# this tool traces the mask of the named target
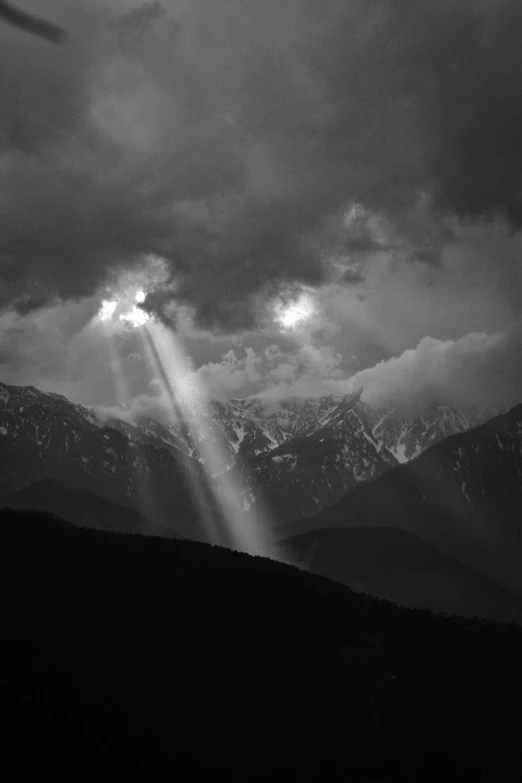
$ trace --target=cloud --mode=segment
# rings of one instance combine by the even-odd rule
[[[361,363],[350,353],[346,333],[340,332],[341,343],[313,341],[321,333],[307,334],[304,342],[295,334],[291,340],[275,334],[252,334],[248,344],[237,344],[223,351],[223,342],[214,339],[206,344],[207,352],[222,356],[192,365],[187,371],[187,385],[205,389],[209,397],[222,400],[231,397],[257,396],[267,404],[276,405],[285,399],[340,395],[363,389],[363,400],[377,408],[392,406],[409,415],[421,412],[435,403],[464,407],[491,408],[514,405],[522,401],[522,326],[519,321],[504,330],[475,332],[452,338],[426,336],[419,339],[415,347],[408,347],[360,369]],[[8,383],[36,385],[44,390],[59,392],[77,402],[102,407],[106,417],[114,415],[129,421],[149,415],[163,421],[172,416],[170,401],[164,398],[144,358],[138,330],[116,328],[109,334],[106,326],[93,316],[99,309],[99,298],[45,309],[22,317],[13,312],[0,317],[0,367],[2,380]],[[370,301],[358,302],[355,295],[349,305],[355,321],[363,324],[363,310]],[[201,332],[186,341],[203,339]]]
[[[495,334],[473,333],[459,339],[442,341],[429,337],[422,338],[416,348],[407,350],[399,356],[381,362],[354,375],[349,384],[349,390],[363,389],[362,399],[375,408],[391,406],[410,414],[424,411],[432,405],[438,403],[459,407],[481,409],[515,405],[522,401],[522,325],[520,324],[508,332]]]
[[[391,405],[410,411],[421,410],[437,401],[459,406],[489,407],[514,404],[522,399],[520,319],[516,320],[517,276],[504,275],[483,277],[490,254],[507,254],[504,242],[484,246],[484,237],[477,232],[467,254],[457,253],[441,270],[402,261],[391,271],[389,258],[368,265],[364,301],[360,301],[356,290],[328,284],[315,292],[317,314],[295,331],[280,331],[276,326],[226,339],[196,328],[188,314],[182,312],[184,328],[177,333],[192,360],[191,379],[216,399],[257,395],[274,404],[283,399],[348,393],[357,388],[364,388],[364,399],[377,407]],[[0,317],[0,376],[4,382],[35,385],[45,390],[60,392],[80,404],[112,406],[123,401],[130,406],[128,415],[160,415],[164,404],[151,386],[151,369],[144,359],[140,333],[117,320],[103,324],[98,317],[102,296],[63,303],[23,315],[11,311]],[[135,287],[139,279],[125,275],[121,291]],[[517,239],[506,257],[516,256]],[[465,327],[475,325],[477,331],[467,332]],[[483,280],[488,280],[490,288],[484,291]]]
[[[245,391],[255,388],[255,384],[262,378],[257,369],[259,360],[253,348],[246,348],[245,358],[239,358],[233,349],[223,355],[220,362],[210,362],[201,366],[195,373],[199,381],[204,387],[211,398],[222,399],[231,396],[237,396],[239,392],[244,392],[240,395],[245,397]]]
[[[356,286],[347,287],[336,282],[324,286],[315,294],[323,311],[337,327],[337,334],[329,340],[342,352],[355,353],[362,367],[371,367],[383,358],[391,358],[416,345],[426,334],[441,340],[456,340],[472,332],[494,333],[507,331],[519,320],[522,309],[522,231],[508,236],[500,226],[469,225],[458,227],[452,240],[446,242],[439,266],[409,259],[408,247],[374,253],[359,261],[365,279]]]
[[[356,366],[355,357],[345,358],[328,346],[303,345],[289,350],[282,350],[280,346],[273,343],[257,354],[251,347],[246,349],[244,358],[238,356],[236,351],[232,350],[223,355],[220,362],[211,362],[200,367],[196,374],[207,390],[210,397],[222,399],[232,396],[244,397],[252,395],[271,400],[294,397],[317,396],[330,393],[338,380],[346,377],[347,368]]]
[[[330,348],[317,348],[308,353],[313,357],[310,365],[303,364],[297,372],[301,357],[296,354],[288,356],[273,350],[278,364],[263,377],[266,382],[256,395],[267,404],[276,405],[286,399],[305,398],[348,394],[362,390],[362,400],[375,409],[391,407],[408,416],[421,414],[434,404],[445,404],[459,409],[474,408],[480,410],[510,407],[522,402],[522,323],[507,331],[490,334],[473,332],[457,340],[441,340],[425,336],[415,348],[408,349],[398,356],[383,360],[371,367],[356,372],[355,362],[332,353]]]
[[[141,419],[151,417],[164,424],[177,424],[177,413],[170,403],[168,396],[156,389],[147,393],[137,395],[126,403],[114,406],[104,405],[97,406],[94,411],[99,420],[103,424],[115,418],[123,421],[129,424],[133,424]]]
[[[194,373],[198,383],[203,383],[210,398],[222,400],[231,397],[256,396],[269,406],[276,406],[286,399],[315,398],[332,394],[343,395],[362,390],[362,400],[375,409],[391,407],[406,416],[419,415],[435,404],[444,404],[457,408],[485,410],[512,406],[522,401],[522,324],[506,332],[492,334],[472,333],[457,340],[439,340],[429,337],[423,338],[416,347],[405,351],[399,356],[384,360],[372,367],[357,371],[355,357],[342,357],[327,346],[318,347],[308,346],[287,353],[274,344],[258,355],[250,348],[242,358],[231,350],[219,361],[203,365]],[[129,420],[148,414],[163,421],[169,417],[170,405],[156,391],[136,396],[124,409],[108,408],[108,414]]]
[[[148,253],[164,258],[176,287],[150,296],[147,306],[163,309],[171,297],[194,308],[198,323],[237,330],[254,323],[256,292],[273,292],[296,280],[315,286],[325,278],[324,251],[339,242],[349,253],[379,252],[369,228],[332,235],[332,223],[354,202],[386,217],[398,235],[410,237],[418,259],[429,265],[438,264],[444,233],[434,229],[447,214],[473,220],[500,212],[516,226],[521,223],[522,125],[519,90],[522,67],[519,50],[522,8],[509,0],[434,0],[429,3],[330,0],[268,4],[262,0],[129,3],[117,2],[67,3],[49,2],[47,16],[68,31],[68,44],[57,49],[5,26],[0,29],[0,236],[0,306],[15,302],[25,312],[55,298],[88,297],[121,268],[138,268]],[[422,193],[431,206],[422,233],[410,214]],[[359,285],[363,271],[353,266],[344,282]]]
[[[61,393],[76,402],[88,405],[108,404],[129,399],[143,391],[149,380],[147,370],[142,359],[142,348],[138,333],[117,322],[111,332],[95,317],[100,307],[100,296],[82,300],[56,304],[22,316],[12,310],[0,316],[0,376],[3,382],[18,385],[34,385],[43,390]]]

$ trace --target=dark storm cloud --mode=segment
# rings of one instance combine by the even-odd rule
[[[90,9],[77,2],[68,7],[64,1],[46,3],[43,12],[41,5],[24,3],[24,10],[38,10],[39,14],[45,13],[48,18],[62,22],[66,37],[58,47],[16,28],[0,23],[0,144],[4,154],[11,150],[18,150],[28,155],[44,153],[51,142],[64,143],[66,133],[77,129],[81,125],[87,97],[85,93],[89,63],[89,44],[95,33],[100,15],[97,11],[99,4],[95,1]]]
[[[365,277],[362,273],[357,270],[353,269],[347,269],[342,275],[342,281],[348,284],[352,285],[356,285],[365,281]]]
[[[522,31],[522,6],[509,0],[434,0],[430,2],[330,0],[268,4],[262,0],[196,0],[188,6],[179,2],[113,3],[48,3],[50,17],[68,31],[68,45],[57,49],[6,28],[0,30],[0,271],[2,288],[0,304],[89,295],[104,282],[108,270],[136,265],[149,252],[165,257],[172,271],[176,299],[194,306],[200,323],[242,328],[253,319],[255,292],[296,280],[316,284],[325,273],[321,258],[330,237],[328,220],[354,201],[387,215],[402,233],[411,235],[417,261],[440,264],[439,245],[444,238],[425,221],[427,237],[409,216],[421,192],[431,198],[436,217],[451,214],[472,219],[500,213],[516,225],[521,223],[522,132],[520,35]],[[350,252],[371,250],[371,237],[345,237]],[[158,293],[146,303],[161,308],[171,294]]]
[[[310,55],[319,72],[326,76],[334,118],[324,135],[323,148],[327,156],[350,165],[354,140],[358,142],[363,181],[361,191],[387,208],[416,188],[424,189],[432,195],[438,208],[469,217],[501,211],[518,224],[521,220],[522,124],[522,65],[519,48],[522,31],[522,6],[518,3],[489,0],[436,0],[416,3],[394,0],[385,3],[337,4],[338,13],[327,17],[320,45]]]

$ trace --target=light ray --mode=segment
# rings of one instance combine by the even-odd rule
[[[155,380],[160,386],[169,416],[179,430],[179,437],[185,442],[186,450],[180,449],[179,460],[184,468],[206,540],[254,554],[261,554],[282,559],[271,546],[274,540],[264,512],[257,509],[243,510],[243,493],[238,481],[230,469],[226,448],[208,416],[209,402],[205,387],[199,379],[179,336],[152,317],[140,307],[147,296],[143,290],[134,288],[119,296],[103,301],[97,317],[105,335],[117,399],[120,403],[128,401],[130,389],[125,379],[114,336],[118,331],[118,325],[122,320],[136,329],[151,380]],[[136,475],[136,499],[145,518],[170,523],[159,507],[159,498],[163,494],[161,488],[155,493],[151,483],[146,477],[150,471],[139,471]],[[139,442],[133,441],[132,447],[139,450]],[[180,525],[170,525],[174,533]],[[194,529],[193,537],[200,537]],[[141,457],[146,458],[144,449]]]
[[[152,527],[151,531],[143,531],[154,533],[165,527],[164,515],[158,502],[158,498],[152,486],[148,468],[148,458],[139,441],[133,439],[132,444],[125,440],[128,452],[127,456],[131,461],[131,472],[133,476],[133,493],[132,498],[138,508],[143,519],[151,523]],[[108,324],[104,322],[103,330],[115,392],[116,400],[119,405],[126,403],[131,399],[131,390],[126,378],[114,335],[111,331]],[[141,471],[137,469],[136,460],[144,465],[146,469]],[[131,459],[133,451],[136,459]]]
[[[133,494],[133,498],[144,518],[153,524],[153,533],[166,528],[172,533],[180,532],[171,522],[168,511],[162,508],[161,500],[162,492],[155,491],[152,482],[148,455],[138,439],[132,438],[132,443],[128,442],[130,458],[132,451]],[[126,380],[116,343],[114,328],[118,321],[113,318],[116,309],[120,303],[115,300],[102,303],[98,316],[103,331],[117,402],[120,404],[128,402],[131,397],[130,388]],[[218,533],[215,520],[212,514],[208,488],[206,488],[191,459],[180,452],[181,462],[190,484],[191,492],[200,520],[203,524],[206,539],[216,543],[226,543]],[[165,398],[169,400],[171,418],[183,422],[179,409],[153,342],[147,332],[139,328],[137,334],[141,339],[143,352],[148,362],[150,375],[158,380],[163,389]],[[135,299],[138,303],[144,301],[145,295],[143,291],[137,291]],[[142,464],[146,470],[140,470],[137,464]],[[193,530],[194,536],[197,537],[198,530]]]
[[[257,554],[265,552],[270,543],[266,523],[253,512],[248,519],[241,511],[241,489],[227,469],[227,456],[219,437],[210,424],[205,414],[205,409],[208,402],[205,388],[199,381],[189,358],[184,351],[180,338],[161,324],[154,322],[145,326],[143,330],[150,354],[169,396],[174,412],[182,422],[186,437],[195,445],[199,458],[199,462],[203,464],[209,479],[208,484],[213,494],[213,498],[221,513],[221,518],[227,525],[227,539],[237,549]]]
[[[172,418],[178,422],[186,441],[190,444],[190,436],[179,401],[175,386],[172,381],[172,373],[168,371],[169,365],[158,348],[157,342],[153,337],[149,328],[144,328],[140,333],[143,343],[143,349],[153,374],[159,381],[163,392],[170,405]],[[190,485],[193,497],[197,504],[200,518],[204,526],[206,537],[214,543],[226,543],[220,533],[218,521],[212,511],[209,495],[209,487],[205,485],[203,478],[192,459],[188,456],[183,462]]]
[[[130,388],[127,382],[124,374],[121,360],[114,338],[109,329],[104,328],[105,342],[109,359],[109,365],[117,403],[120,405],[128,401],[130,397]]]

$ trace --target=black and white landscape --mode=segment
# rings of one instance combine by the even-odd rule
[[[231,399],[224,402],[212,401],[186,413],[183,425],[176,421],[162,423],[148,416],[129,421],[123,409],[108,419],[102,410],[77,405],[60,396],[30,387],[14,387],[0,384],[2,444],[13,457],[5,463],[0,485],[4,494],[49,477],[109,496],[126,504],[140,502],[139,494],[147,473],[154,485],[154,494],[163,504],[174,533],[184,521],[174,510],[183,490],[176,492],[168,505],[175,471],[186,463],[219,488],[221,475],[232,475],[237,486],[237,507],[245,513],[259,502],[269,506],[273,524],[280,525],[299,516],[312,516],[359,485],[414,457],[450,435],[466,431],[494,416],[494,411],[478,413],[454,410],[445,406],[434,406],[423,415],[406,419],[391,409],[376,411],[362,401],[360,394],[289,400],[270,413],[259,399]],[[215,474],[201,468],[206,460],[198,455],[197,443],[201,418],[205,423],[205,433],[217,444],[224,457]],[[166,460],[171,481],[162,481],[160,470]],[[138,456],[151,452],[148,460]]]
[[[522,531],[520,524],[522,489],[522,409],[520,405],[479,425],[484,418],[438,406],[408,421],[392,410],[376,411],[361,401],[360,394],[288,402],[268,413],[259,400],[231,400],[199,407],[198,418],[206,418],[206,434],[227,457],[219,474],[210,474],[197,449],[198,424],[187,417],[185,425],[144,418],[132,423],[121,418],[105,419],[96,411],[34,388],[1,385],[0,425],[3,459],[0,503],[6,508],[44,510],[81,526],[206,541],[236,548],[236,543],[218,500],[232,475],[237,513],[231,525],[249,526],[258,505],[269,511],[261,518],[265,528],[259,554],[278,557],[372,594],[404,604],[463,614],[509,619],[522,618],[522,579]],[[207,528],[201,505],[217,525]],[[203,495],[194,498],[194,476]]]
[[[374,783],[469,780],[509,783],[522,780],[522,223],[522,5],[511,0],[367,0],[104,0],[0,0],[0,579],[0,698],[3,776],[68,780],[332,780]]]

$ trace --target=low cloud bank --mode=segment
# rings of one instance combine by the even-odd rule
[[[197,383],[205,387],[210,398],[222,400],[232,397],[257,397],[270,407],[275,407],[285,400],[347,394],[362,390],[362,400],[376,409],[392,407],[408,417],[419,414],[435,404],[444,404],[457,408],[492,409],[514,406],[522,401],[522,326],[518,325],[509,331],[490,334],[472,333],[455,340],[441,340],[430,337],[423,338],[416,347],[405,351],[399,356],[384,360],[369,368],[354,372],[354,357],[344,358],[327,346],[305,346],[293,351],[283,352],[275,345],[257,353],[250,347],[242,358],[234,350],[225,354],[220,362],[208,362],[195,372]],[[144,395],[133,405],[138,414],[158,408],[157,398]]]
[[[373,407],[393,406],[407,413],[419,412],[436,403],[448,404],[456,407],[471,407],[481,409],[500,406],[512,406],[522,401],[522,329],[519,325],[508,332],[495,334],[473,333],[456,340],[441,341],[430,337],[423,338],[416,348],[405,351],[401,356],[377,363],[373,368],[364,369],[351,378],[348,385],[351,390],[363,389],[362,398]]]

